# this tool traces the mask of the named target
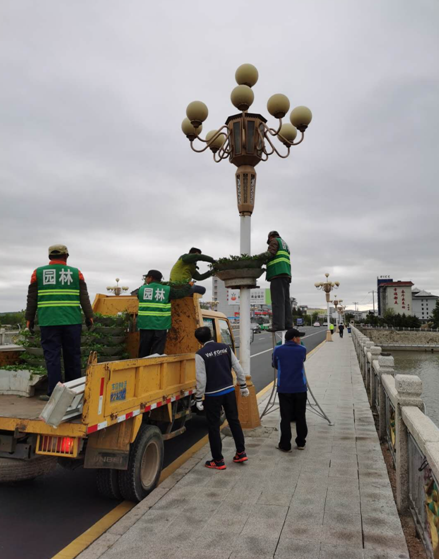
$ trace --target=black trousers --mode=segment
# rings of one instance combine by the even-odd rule
[[[221,396],[205,396],[204,405],[208,429],[209,441],[213,459],[219,461],[223,459],[222,450],[222,442],[220,432],[220,426],[221,406],[223,408],[235,442],[237,452],[243,452],[245,449],[244,435],[240,423],[238,413],[235,391]]]
[[[75,325],[49,326],[41,326],[41,343],[48,373],[48,395],[50,396],[57,383],[62,382],[61,365],[61,351],[62,349],[65,377],[65,381],[74,380],[81,377],[81,338],[82,324]]]
[[[306,443],[306,438],[308,431],[306,421],[306,412],[307,392],[301,393],[278,393],[280,409],[281,421],[280,427],[281,431],[281,435],[279,443],[279,447],[285,450],[290,450],[292,437],[291,426],[291,422],[294,417],[296,424],[296,437],[295,441],[298,447],[303,447]]]
[[[290,294],[290,278],[286,277],[279,277],[271,280],[270,285],[272,304],[272,328],[278,330],[285,330],[293,327]]]
[[[156,353],[163,354],[165,349],[167,334],[167,330],[147,330],[141,329],[140,331],[139,358],[148,356]]]

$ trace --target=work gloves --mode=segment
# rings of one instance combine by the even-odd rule
[[[94,323],[94,319],[92,318],[86,318],[85,322],[88,330],[90,330],[92,327]]]
[[[35,324],[33,320],[31,321],[28,320],[26,323],[26,326],[31,334],[33,335],[34,333]]]
[[[198,411],[200,411],[200,412],[204,410],[204,406],[201,397],[196,397],[195,405]]]
[[[250,393],[248,389],[246,384],[240,384],[240,393],[242,397],[248,397]]]

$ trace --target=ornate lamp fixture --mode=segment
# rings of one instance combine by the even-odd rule
[[[301,106],[292,110],[290,114],[290,123],[283,123],[282,120],[290,109],[290,102],[284,94],[275,94],[268,100],[267,109],[270,114],[279,121],[276,128],[270,128],[264,115],[248,112],[254,100],[253,86],[258,82],[258,70],[252,64],[243,64],[236,70],[235,77],[237,85],[231,93],[231,102],[239,112],[227,118],[224,125],[207,133],[205,139],[201,138],[202,125],[208,117],[208,108],[202,101],[191,102],[187,107],[186,116],[182,123],[182,130],[190,142],[193,151],[201,153],[210,148],[215,162],[228,161],[236,166],[235,180],[238,208],[240,216],[240,253],[251,255],[251,216],[254,210],[257,177],[255,167],[261,162],[267,161],[270,156],[275,153],[283,159],[289,156],[291,147],[299,144],[303,141],[305,132],[312,119],[312,113],[308,108]],[[241,285],[240,304],[240,361],[246,374],[250,374],[250,288]],[[200,149],[196,149],[197,141],[205,145]],[[276,144],[276,137],[286,149]],[[299,140],[295,141],[299,131],[301,135]]]
[[[236,186],[239,215],[248,216],[253,212],[255,200],[256,174],[255,167],[259,162],[268,160],[269,156],[275,153],[283,159],[289,156],[291,147],[299,144],[303,141],[305,132],[312,119],[312,113],[307,107],[299,106],[293,109],[290,114],[290,123],[283,123],[282,120],[290,109],[290,102],[284,94],[275,94],[268,100],[267,107],[268,112],[279,121],[276,129],[267,125],[267,120],[263,115],[247,112],[255,99],[252,87],[258,82],[258,71],[252,64],[243,64],[236,70],[235,79],[238,84],[231,93],[232,104],[241,112],[228,117],[224,125],[220,128],[208,132],[205,139],[201,139],[202,124],[208,116],[208,107],[200,101],[195,101],[189,104],[186,112],[187,116],[182,123],[182,130],[189,140],[193,150],[199,153],[211,149],[215,163],[227,159],[238,168],[236,172]],[[275,144],[273,138],[278,139],[286,148],[282,154]],[[207,145],[201,149],[195,149],[194,144],[197,140]],[[300,139],[295,141],[299,130],[301,134]]]
[[[315,283],[315,287],[325,292],[327,305],[327,321],[328,327],[326,337],[326,341],[332,341],[329,325],[330,325],[330,315],[329,311],[330,295],[331,291],[338,288],[340,284],[339,282],[331,282],[328,280],[329,276],[329,273],[325,273],[326,281],[324,282]]]
[[[121,295],[122,291],[128,291],[129,288],[125,286],[119,286],[119,283],[120,279],[118,278],[116,278],[116,285],[114,286],[108,286],[106,290],[115,293],[113,294],[117,296]]]

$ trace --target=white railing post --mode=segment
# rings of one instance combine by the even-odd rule
[[[379,423],[379,427],[378,432],[380,440],[384,440],[386,436],[386,402],[385,393],[383,385],[383,378],[385,375],[394,376],[394,358],[389,355],[380,355],[377,362],[375,364],[375,369],[377,374],[378,386],[377,388],[379,405],[378,409]]]
[[[371,405],[372,409],[373,407],[376,396],[375,370],[375,364],[377,363],[382,350],[381,346],[372,346],[368,355],[370,365],[369,366],[369,376],[367,380],[366,389],[368,391]]]
[[[398,394],[398,404],[395,408],[396,448],[395,447],[396,461],[396,500],[398,509],[400,513],[406,512],[409,507],[409,466],[408,443],[408,433],[407,428],[403,420],[401,411],[402,407],[407,406],[419,407],[424,412],[424,405],[421,397],[422,391],[422,382],[420,378],[415,375],[397,374],[395,377],[395,387]]]

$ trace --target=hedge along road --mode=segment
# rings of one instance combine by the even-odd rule
[[[81,468],[69,472],[58,466],[54,472],[25,484],[4,486],[0,484],[0,559],[16,559],[29,556],[33,559],[49,559],[117,506],[118,502],[98,496],[95,485],[95,471]],[[251,348],[252,377],[257,393],[273,380],[273,372],[271,365],[272,334],[263,332],[256,335]],[[165,468],[203,437],[207,434],[204,416],[195,416],[187,424],[187,432],[183,435],[165,442]],[[303,328],[307,335],[304,339],[308,352],[321,343],[325,338],[326,328],[309,328]]]

